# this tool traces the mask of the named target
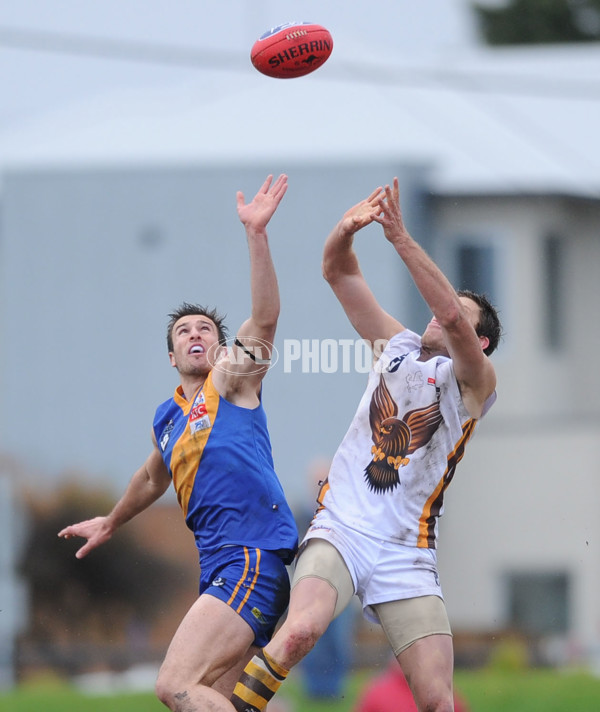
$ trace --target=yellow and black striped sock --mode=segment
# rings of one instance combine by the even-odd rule
[[[263,649],[249,661],[242,673],[231,697],[231,701],[237,712],[262,712],[287,676],[289,671],[276,663],[265,651]]]

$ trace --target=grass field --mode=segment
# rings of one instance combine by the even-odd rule
[[[456,685],[473,712],[600,712],[600,678],[583,673],[542,670],[515,672],[481,671],[460,671],[456,672]],[[0,694],[0,712],[119,712],[165,712],[165,708],[150,693],[106,696],[90,696],[82,694],[63,683],[40,682],[35,685],[27,685],[8,694]],[[362,688],[372,673],[360,672],[351,677],[343,699],[326,702],[312,700],[305,697],[297,680],[291,679],[286,684],[285,693],[280,693],[289,703],[289,712],[351,712]]]

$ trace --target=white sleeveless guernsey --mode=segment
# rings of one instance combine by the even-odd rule
[[[367,387],[348,430],[334,457],[328,477],[321,490],[316,520],[330,516],[351,528],[381,540],[412,546],[435,549],[438,531],[438,519],[443,513],[444,494],[464,453],[466,444],[473,434],[477,420],[469,415],[463,403],[450,358],[439,356],[420,362],[421,337],[409,330],[404,330],[391,339],[369,375]],[[497,398],[495,392],[486,403],[484,414]]]

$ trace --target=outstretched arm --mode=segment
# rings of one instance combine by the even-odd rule
[[[494,390],[496,382],[495,373],[491,362],[483,352],[481,338],[476,333],[469,307],[460,299],[455,290],[441,270],[412,237],[404,225],[400,204],[398,179],[394,178],[393,187],[385,186],[385,194],[379,197],[380,214],[373,218],[383,226],[385,236],[394,247],[408,269],[418,289],[430,308],[443,333],[446,346],[450,355],[465,405],[473,417],[480,417],[485,401]]]
[[[368,285],[360,269],[358,259],[353,247],[353,241],[355,233],[375,220],[381,209],[379,202],[382,192],[382,188],[377,188],[371,195],[348,210],[334,228],[325,242],[322,266],[323,275],[332,288],[352,324],[360,336],[372,344],[378,340],[386,341],[404,328],[401,323],[388,314],[379,304]]]
[[[287,190],[287,176],[282,174],[273,183],[273,176],[269,175],[252,201],[246,203],[242,191],[237,192],[237,209],[239,217],[245,228],[250,260],[251,315],[239,328],[226,369],[214,369],[213,381],[221,394],[226,397],[234,393],[253,391],[255,397],[260,388],[260,383],[267,370],[280,310],[280,299],[277,279],[271,256],[266,228]],[[245,377],[240,381],[239,376]]]
[[[79,537],[88,540],[76,553],[76,558],[82,558],[95,548],[109,540],[117,528],[148,507],[164,493],[170,484],[170,477],[158,448],[154,442],[154,448],[145,462],[134,474],[125,492],[113,509],[107,516],[101,516],[65,527],[57,535],[64,538]]]

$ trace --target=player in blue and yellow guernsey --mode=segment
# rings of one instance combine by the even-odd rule
[[[80,559],[112,536],[116,529],[152,504],[166,491],[172,481],[188,527],[193,531],[201,558],[200,595],[180,624],[159,672],[156,689],[159,699],[174,712],[192,712],[212,709],[229,697],[242,668],[269,640],[289,601],[289,579],[286,567],[293,559],[297,546],[297,529],[274,468],[266,417],[261,400],[262,380],[268,368],[279,312],[279,290],[269,248],[266,227],[287,189],[287,177],[282,175],[274,181],[270,175],[252,201],[246,205],[242,192],[237,192],[237,211],[246,231],[250,260],[252,315],[241,326],[229,350],[226,345],[227,332],[217,311],[185,303],[170,316],[167,339],[170,362],[181,378],[173,397],[157,407],[152,430],[153,450],[144,464],[134,475],[126,491],[109,515],[65,527],[58,536],[88,539],[75,555]]]

